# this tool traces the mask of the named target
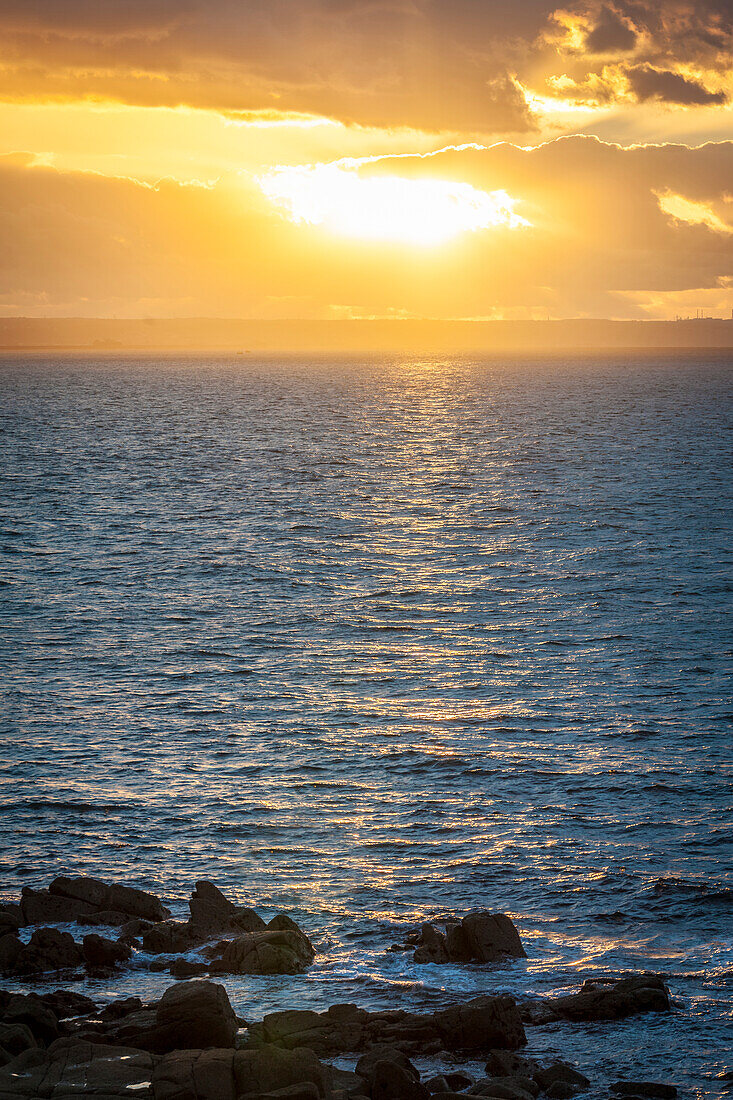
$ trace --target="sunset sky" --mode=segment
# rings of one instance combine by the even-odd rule
[[[728,317],[733,307],[733,8],[730,0],[624,0],[555,4],[530,0],[19,0],[0,0],[0,316],[434,317],[439,318],[671,317],[702,310]]]

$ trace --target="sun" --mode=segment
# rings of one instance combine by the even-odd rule
[[[462,233],[501,227],[515,229],[531,225],[527,220],[515,212],[516,201],[504,191],[484,192],[467,183],[434,179],[418,179],[384,175],[363,176],[353,168],[337,163],[276,168],[256,179],[265,196],[294,222],[321,226],[336,235],[373,241],[388,241],[427,247],[440,245]]]

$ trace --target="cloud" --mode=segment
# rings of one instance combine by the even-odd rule
[[[403,180],[452,181],[484,193],[504,192],[514,200],[513,211],[531,224],[519,231],[502,225],[465,233],[431,250],[398,243],[350,239],[322,225],[296,224],[247,177],[227,176],[210,188],[182,186],[164,180],[155,188],[85,173],[63,173],[32,164],[0,162],[0,297],[5,312],[17,312],[35,301],[34,313],[136,316],[152,311],[162,315],[261,316],[300,314],[331,316],[331,305],[377,317],[393,311],[428,317],[508,315],[534,310],[555,315],[644,316],[644,302],[701,288],[720,288],[733,277],[732,237],[715,222],[730,224],[729,180],[733,179],[733,141],[693,149],[677,145],[622,148],[586,137],[560,139],[529,150],[509,144],[447,149],[432,155],[369,159],[353,166],[363,180],[397,177]]]
[[[585,37],[585,47],[591,54],[603,54],[625,52],[631,51],[635,47],[637,40],[636,32],[630,24],[619,16],[611,7],[603,6],[595,24]]]
[[[723,104],[728,100],[725,91],[711,92],[699,82],[672,71],[656,69],[649,65],[628,67],[625,71],[631,90],[638,100],[643,101],[655,99],[668,103],[684,105],[698,105]]]

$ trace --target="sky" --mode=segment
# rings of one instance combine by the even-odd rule
[[[570,0],[565,6],[530,0],[0,0],[0,316],[339,318],[669,318],[697,313],[729,317],[733,308],[733,0]]]

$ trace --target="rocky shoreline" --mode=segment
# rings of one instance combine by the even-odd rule
[[[518,998],[487,994],[428,1013],[370,1011],[353,1004],[336,1004],[322,1012],[299,1008],[269,1013],[257,1022],[237,1018],[224,986],[210,979],[225,975],[305,974],[317,955],[310,938],[286,913],[265,922],[253,909],[234,905],[211,882],[198,881],[189,902],[189,920],[174,920],[158,897],[136,888],[85,877],[59,877],[45,890],[24,889],[17,903],[0,905],[0,971],[6,979],[37,983],[40,992],[0,991],[0,1100],[13,1097],[66,1098],[77,1096],[113,1100],[133,1095],[161,1100],[387,1100],[422,1100],[476,1096],[504,1100],[567,1100],[588,1090],[592,1081],[567,1062],[528,1056],[532,1029],[561,1021],[572,1023],[622,1020],[635,1014],[672,1012],[669,992],[661,976],[647,973],[584,982],[580,989],[560,996]],[[389,950],[412,951],[415,963],[489,963],[526,956],[517,928],[506,914],[478,911],[437,924],[427,923]],[[110,979],[125,973],[134,957],[147,959],[149,968],[178,979],[157,1002],[145,1003],[133,995],[101,1007],[80,993],[48,986],[89,976]],[[593,1083],[608,1096],[669,1100],[678,1094],[673,1083],[618,1080]],[[411,1059],[429,1057],[448,1062],[450,1069],[423,1078]],[[90,931],[79,941],[54,925],[76,924],[117,930],[115,937]],[[328,1059],[351,1059],[353,1070],[334,1067]],[[482,1074],[467,1071],[466,1064],[483,1064]]]

